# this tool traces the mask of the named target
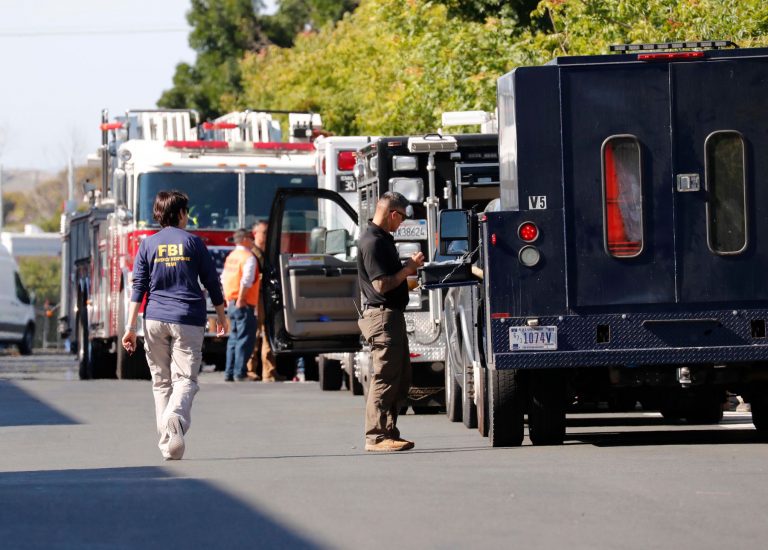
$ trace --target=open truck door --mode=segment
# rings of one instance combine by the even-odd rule
[[[273,350],[275,354],[322,353],[357,351],[360,347],[360,333],[357,322],[359,317],[360,297],[356,262],[358,229],[358,214],[337,192],[321,189],[278,189],[270,213],[262,287],[265,309],[265,326]]]

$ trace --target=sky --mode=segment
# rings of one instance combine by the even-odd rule
[[[185,18],[191,0],[0,0],[0,163],[6,169],[57,171],[66,167],[69,156],[73,157],[76,165],[84,164],[88,154],[95,153],[100,143],[99,125],[102,109],[107,108],[112,116],[130,109],[154,108],[163,91],[171,87],[176,65],[181,62],[194,63],[195,53],[188,46],[189,27]],[[266,14],[275,10],[273,0],[267,2]]]

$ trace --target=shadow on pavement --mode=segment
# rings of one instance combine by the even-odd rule
[[[0,540],[5,548],[163,548],[277,548],[310,549],[320,548],[241,501],[201,480],[174,477],[162,468],[151,467],[0,473],[0,502],[4,503],[0,521]]]
[[[768,436],[764,433],[749,428],[741,429],[719,429],[703,427],[698,429],[663,431],[635,431],[603,433],[585,433],[566,434],[565,440],[571,444],[578,443],[589,444],[599,447],[642,446],[687,445],[749,444],[768,442]]]
[[[49,406],[13,383],[14,382],[0,380],[0,402],[2,406],[0,410],[0,427],[17,426],[50,425],[64,425],[79,424],[79,422]]]

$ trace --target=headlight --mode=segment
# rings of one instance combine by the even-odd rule
[[[422,178],[392,178],[389,180],[390,188],[394,191],[403,194],[409,202],[420,203],[423,201],[423,189],[424,187]]]

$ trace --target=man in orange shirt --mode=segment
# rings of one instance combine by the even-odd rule
[[[258,305],[259,293],[258,277],[259,273],[256,258],[252,252],[253,238],[251,232],[245,229],[239,229],[234,232],[232,240],[236,245],[235,249],[227,256],[221,278],[230,322],[230,331],[227,345],[225,381],[241,381],[248,380],[246,373],[246,365],[255,345],[256,322],[255,309]]]

